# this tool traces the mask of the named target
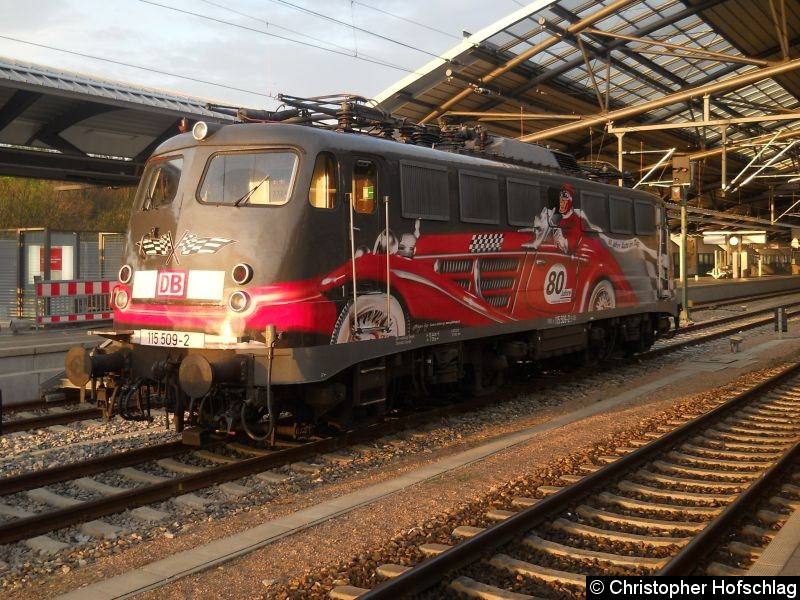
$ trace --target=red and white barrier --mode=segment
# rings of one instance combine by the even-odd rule
[[[44,282],[38,283],[36,293],[38,297],[71,296],[82,295],[109,294],[114,282],[113,280],[103,280],[101,281],[70,281]]]
[[[37,324],[68,323],[86,321],[99,321],[112,319],[113,314],[109,307],[109,298],[111,289],[114,284],[114,280],[100,280],[98,281],[57,281],[41,282],[36,285],[37,307]]]

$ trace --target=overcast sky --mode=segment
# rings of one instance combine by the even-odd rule
[[[0,57],[134,84],[255,108],[275,108],[276,102],[269,97],[281,93],[310,96],[347,92],[372,97],[460,42],[463,30],[474,33],[526,5],[524,0],[99,0],[0,0]],[[326,19],[294,7],[331,17]],[[306,46],[283,38],[302,40]],[[119,62],[146,68],[140,70]]]

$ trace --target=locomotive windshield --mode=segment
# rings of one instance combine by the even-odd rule
[[[176,194],[183,167],[183,157],[172,157],[153,161],[147,165],[143,174],[134,205],[140,210],[156,209],[172,202]]]
[[[212,156],[198,192],[200,201],[208,204],[247,205],[280,205],[288,202],[299,159],[293,152],[269,152],[247,153],[236,153],[222,153]]]

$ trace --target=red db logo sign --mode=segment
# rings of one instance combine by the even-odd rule
[[[157,279],[156,297],[181,298],[185,297],[186,293],[186,273],[182,271],[159,271]]]

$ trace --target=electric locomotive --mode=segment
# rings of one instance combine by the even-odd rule
[[[615,351],[641,352],[677,323],[678,306],[672,278],[665,205],[644,191],[609,185],[586,176],[572,157],[546,148],[494,137],[481,130],[462,126],[423,127],[386,115],[353,97],[313,101],[284,97],[295,109],[278,113],[237,111],[243,122],[223,126],[203,123],[161,144],[146,164],[135,198],[118,281],[112,290],[113,328],[99,333],[109,340],[91,352],[74,347],[67,356],[67,374],[82,389],[91,381],[92,396],[108,413],[146,419],[152,406],[166,406],[182,429],[185,415],[201,430],[245,431],[253,439],[273,441],[278,431],[300,436],[323,424],[344,427],[363,414],[380,415],[393,405],[441,387],[479,392],[499,382],[510,365],[532,366],[570,354],[602,358]],[[311,124],[333,116],[337,123],[327,127]]]

